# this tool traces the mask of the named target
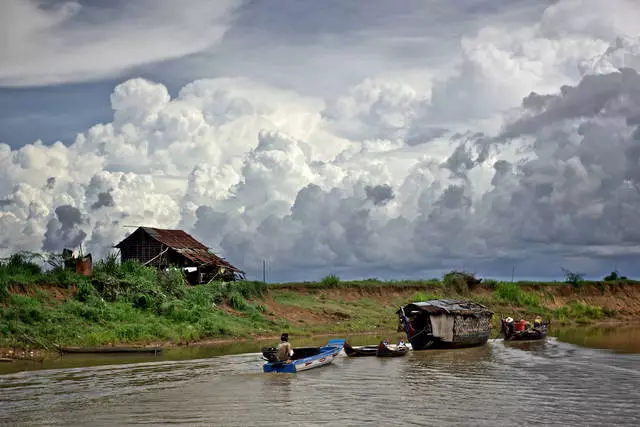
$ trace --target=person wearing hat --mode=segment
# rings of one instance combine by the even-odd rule
[[[513,334],[514,332],[514,320],[512,317],[508,317],[505,319],[505,323],[507,327],[507,329],[509,334]]]
[[[281,342],[277,348],[277,356],[279,361],[286,362],[290,362],[293,355],[293,349],[291,345],[288,341],[288,333],[283,333],[281,336]]]
[[[534,328],[541,327],[542,325],[542,319],[538,314],[534,320]]]

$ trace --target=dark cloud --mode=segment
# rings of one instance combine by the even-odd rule
[[[394,198],[393,188],[386,184],[382,184],[384,185],[368,186],[365,187],[365,191],[367,199],[371,200],[376,206],[381,206],[386,204]]]
[[[46,184],[46,188],[51,190],[52,189],[54,188],[56,181],[55,177],[49,177],[47,180]]]
[[[96,210],[102,207],[111,207],[115,206],[115,203],[110,191],[106,192],[101,192],[97,194],[98,199],[95,203],[91,205],[91,210]]]
[[[79,227],[83,224],[82,213],[76,208],[70,205],[60,205],[55,210],[56,218],[52,218],[47,225],[47,229],[44,236],[43,249],[49,251],[59,251],[65,248],[76,248],[83,242],[87,235],[87,233]]]
[[[630,109],[635,109],[635,105],[640,97],[640,77],[635,70],[627,68],[619,72],[602,75],[586,75],[576,87],[562,86],[560,95],[544,96],[544,102],[538,102],[540,97],[534,97],[537,101],[532,100],[531,95],[524,99],[523,104],[525,108],[533,104],[541,106],[543,110],[538,114],[523,118],[507,125],[501,137],[506,138],[512,138],[533,133],[553,123],[557,123],[563,120],[584,117],[592,117],[596,116],[609,117],[622,115],[636,117],[637,111],[633,115],[631,110],[622,112],[619,106],[614,105],[616,101],[624,103],[626,97],[633,105],[629,105]]]

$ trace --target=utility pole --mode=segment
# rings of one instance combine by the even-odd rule
[[[267,261],[263,260],[263,282],[266,283],[266,262]]]

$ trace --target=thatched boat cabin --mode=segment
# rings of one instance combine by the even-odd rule
[[[493,312],[483,305],[470,301],[443,299],[412,303],[400,308],[397,312],[399,317],[400,328],[404,329],[410,342],[415,350],[434,348],[450,348],[478,346],[486,343],[490,336],[490,322]]]
[[[211,252],[208,247],[198,241],[190,235],[182,230],[174,230],[145,227],[140,227],[114,247],[120,249],[121,261],[136,260],[144,264],[163,270],[172,267],[180,268],[185,271],[187,280],[193,284],[206,283],[213,280],[228,281],[241,280],[245,279],[245,273],[231,264],[227,261]]]

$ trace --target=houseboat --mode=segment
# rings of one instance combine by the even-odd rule
[[[412,345],[413,350],[444,348],[455,348],[479,346],[485,344],[490,336],[490,323],[493,312],[483,305],[472,301],[445,299],[411,303],[404,306],[397,311],[399,319],[399,330],[405,329],[407,338]]]

